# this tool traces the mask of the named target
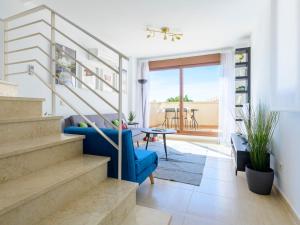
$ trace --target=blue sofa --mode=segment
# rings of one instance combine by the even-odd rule
[[[125,180],[139,183],[140,185],[147,177],[151,176],[153,171],[157,168],[158,162],[158,157],[156,153],[152,151],[136,148],[135,150],[133,143],[131,130],[122,130],[122,179]],[[64,133],[85,135],[85,138],[83,142],[83,153],[87,154],[105,156],[111,157],[111,161],[108,164],[108,176],[110,177],[117,178],[118,172],[118,153],[116,149],[108,142],[93,128],[83,128],[72,126],[64,129]],[[114,129],[102,128],[100,129],[117,144],[118,141],[118,131]]]

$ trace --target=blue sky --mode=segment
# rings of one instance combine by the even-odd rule
[[[199,67],[188,68],[184,69],[184,94],[186,94],[194,101],[203,101],[212,99],[218,97],[219,91],[219,80],[221,76],[221,66],[205,66]],[[179,70],[175,69],[170,70],[154,71],[150,73],[150,101],[164,101],[170,97],[174,97],[179,95]]]

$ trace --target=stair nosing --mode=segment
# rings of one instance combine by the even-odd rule
[[[71,137],[72,138],[61,140],[55,140],[46,144],[37,145],[32,147],[26,147],[23,149],[19,149],[11,152],[5,153],[4,154],[0,152],[0,159],[2,159],[16,156],[32,152],[45,149],[50,147],[54,147],[56,146],[81,140],[82,140],[86,137],[83,135],[66,135]],[[8,145],[7,143],[4,145]],[[53,137],[55,137],[54,135]],[[0,146],[1,148],[1,144]]]
[[[20,118],[14,118],[4,119],[0,119],[0,124],[16,123],[25,122],[43,121],[50,120],[59,120],[63,118],[62,116],[41,116],[39,117]]]
[[[92,156],[86,156],[82,155],[81,157],[96,157],[102,158],[102,160],[92,167],[86,168],[86,169],[75,174],[69,177],[65,178],[59,182],[54,183],[56,184],[51,184],[34,193],[33,193],[29,196],[25,197],[22,199],[7,206],[2,208],[2,210],[0,207],[0,216],[26,203],[27,202],[31,201],[56,188],[75,179],[76,178],[81,176],[107,163],[110,161],[110,157]],[[65,162],[74,160],[75,159],[70,159],[48,167],[44,169],[27,175],[20,178],[15,179],[2,184],[0,184],[1,188],[1,185],[5,185],[6,183],[15,182],[16,180],[20,180],[22,178],[31,176],[34,174],[38,174],[42,172],[40,171],[50,170],[56,166],[64,163]],[[76,159],[79,159],[80,157],[76,157]]]
[[[32,102],[42,102],[46,100],[43,98],[39,98],[23,97],[16,97],[12,96],[14,97],[6,96],[0,96],[0,101],[17,101]]]

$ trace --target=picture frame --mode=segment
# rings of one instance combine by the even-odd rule
[[[71,74],[75,75],[76,77],[76,52],[75,50],[65,46],[57,43],[55,47],[55,54],[56,60],[59,62],[56,62],[56,76],[55,83],[58,85],[66,85],[74,87],[76,87],[76,80]]]

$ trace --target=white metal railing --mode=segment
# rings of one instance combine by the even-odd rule
[[[106,135],[91,121],[64,96],[57,91],[56,92],[55,84],[57,77],[55,69],[56,64],[60,64],[70,75],[84,86],[92,93],[118,113],[119,121],[122,121],[122,82],[123,60],[128,60],[128,57],[87,31],[45,5],[42,5],[7,18],[3,20],[4,26],[4,77],[5,81],[9,76],[24,74],[27,74],[35,76],[42,83],[51,90],[52,96],[52,114],[56,114],[56,96],[80,116],[92,127],[111,144],[115,147],[118,152],[118,179],[121,179],[122,175],[122,123],[120,122],[118,127],[113,124],[100,113],[94,106],[89,103],[78,93],[67,85],[63,84],[66,89],[102,118],[113,127],[118,129],[118,145]],[[118,94],[118,106],[115,106],[108,100],[92,88],[84,81],[69,70],[57,60],[55,55],[56,47],[56,35],[60,35],[91,56],[103,65],[118,75],[118,88],[110,84],[82,62],[61,49],[65,56],[73,60],[82,67],[91,72],[94,77],[102,82]],[[57,17],[80,32],[86,35],[118,56],[118,66],[112,65],[99,57],[87,49],[82,44],[75,40],[59,28],[56,22]],[[50,65],[45,65],[37,58],[28,58],[17,61],[9,61],[8,56],[11,55],[29,51],[34,49],[37,50],[45,55],[50,60]],[[49,51],[47,51],[37,44],[30,46],[25,45],[8,51],[8,45],[24,40],[30,39],[35,37],[41,37],[49,43],[50,47]],[[23,31],[21,30],[38,24],[42,24],[44,28],[50,29],[50,35],[48,36],[44,34],[42,30],[36,29],[29,34],[12,38],[9,38],[9,33],[13,31]],[[42,18],[15,26],[11,26],[11,23],[17,21],[21,18],[30,16],[41,11],[45,11],[50,12],[50,22],[43,18]],[[51,81],[50,83],[42,78],[34,69],[33,65],[37,65],[50,75]],[[9,68],[19,64],[28,65],[28,69],[15,72],[9,72]]]

